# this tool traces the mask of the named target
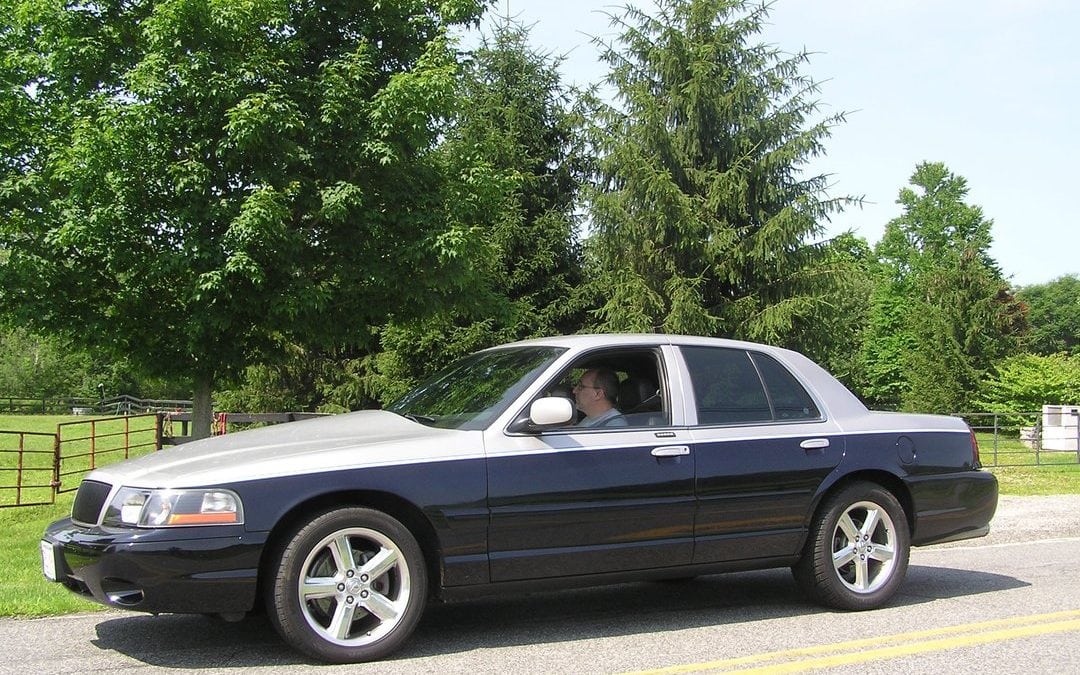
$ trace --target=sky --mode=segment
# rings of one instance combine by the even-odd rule
[[[1080,229],[1068,209],[1075,197],[1074,158],[1080,157],[1080,58],[1075,46],[1080,29],[1080,1],[1065,0],[775,0],[760,40],[792,53],[804,48],[813,54],[803,72],[819,82],[822,113],[847,112],[847,119],[825,143],[827,155],[811,161],[810,172],[830,174],[830,195],[863,197],[863,208],[851,207],[828,225],[829,236],[850,229],[873,244],[879,240],[888,221],[902,214],[895,199],[921,161],[941,162],[969,183],[967,203],[979,206],[993,223],[991,254],[1014,286],[1045,283],[1067,274],[1080,274]],[[614,38],[608,14],[618,14],[624,3],[601,0],[498,0],[497,10],[530,27],[533,47],[566,58],[561,69],[565,83],[584,86],[602,80],[606,72],[591,37]],[[642,9],[652,8],[652,0],[633,0]]]

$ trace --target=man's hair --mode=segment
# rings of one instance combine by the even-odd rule
[[[603,391],[604,395],[614,406],[618,397],[619,385],[619,381],[618,377],[612,370],[605,368],[594,368],[593,371],[593,382],[594,386]]]

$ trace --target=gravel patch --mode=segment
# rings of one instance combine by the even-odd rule
[[[991,522],[989,535],[983,539],[962,541],[938,545],[944,547],[982,545],[1003,544],[1044,539],[1080,537],[1080,495],[1024,496],[1000,495],[995,515]]]
[[[1003,537],[1023,535],[1025,539],[1039,539],[1080,536],[1080,495],[1024,496],[1001,495],[999,499],[998,509],[991,523],[991,538],[997,530]]]

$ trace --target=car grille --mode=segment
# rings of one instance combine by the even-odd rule
[[[110,484],[94,481],[84,480],[78,489],[72,509],[72,520],[78,523],[89,525],[97,525],[103,507],[111,489]]]

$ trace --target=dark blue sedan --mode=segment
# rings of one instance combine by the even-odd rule
[[[79,488],[71,517],[49,526],[41,543],[45,576],[106,605],[140,611],[218,614],[232,620],[263,608],[287,643],[320,661],[351,662],[380,658],[400,646],[416,625],[429,598],[452,599],[496,592],[692,576],[727,571],[789,566],[808,596],[831,607],[862,611],[885,604],[904,580],[910,547],[985,535],[997,504],[995,476],[980,469],[976,439],[963,421],[950,417],[872,412],[820,367],[798,353],[763,345],[715,339],[656,335],[555,337],[511,344],[466,356],[382,411],[363,411],[198,441],[92,472]]]

